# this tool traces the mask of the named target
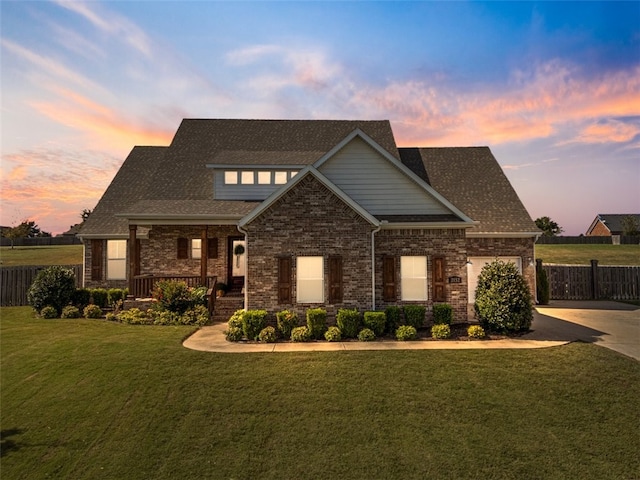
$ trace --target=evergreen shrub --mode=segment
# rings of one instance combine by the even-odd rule
[[[336,325],[340,330],[344,338],[356,338],[361,326],[361,316],[357,309],[339,309],[336,318]]]
[[[244,312],[242,326],[244,334],[249,340],[257,340],[260,333],[266,326],[267,322],[267,310],[248,310]]]
[[[309,330],[306,326],[299,326],[301,327],[296,327],[292,329],[291,336],[291,340],[294,342],[306,342],[310,341],[311,337]]]
[[[311,338],[316,339],[322,339],[324,334],[327,329],[327,313],[325,309],[318,308],[307,309],[306,313],[307,325]]]
[[[56,311],[56,317],[61,313],[63,308],[70,303],[73,295],[76,289],[75,284],[75,277],[72,270],[63,268],[59,266],[50,266],[39,271],[35,279],[27,292],[27,301],[37,312],[41,312],[43,308],[48,306],[53,307]]]
[[[446,303],[439,304],[433,304],[433,320],[434,324],[442,324],[451,325],[453,317],[453,310],[452,306]]]
[[[451,337],[451,330],[449,324],[436,324],[432,326],[431,331],[432,338],[437,339],[447,339]]]
[[[288,310],[283,310],[276,313],[276,320],[278,329],[283,338],[290,338],[292,329],[299,325],[298,316],[296,312]]]
[[[403,308],[404,316],[406,325],[412,326],[417,329],[421,328],[425,324],[426,307],[421,305],[405,305]]]
[[[385,312],[372,311],[364,312],[363,321],[363,326],[373,331],[376,337],[380,337],[384,335],[386,324],[386,317]]]
[[[400,341],[414,340],[417,339],[417,331],[415,327],[408,325],[402,325],[398,327],[395,333],[396,339]]]
[[[362,342],[366,342],[375,340],[376,337],[374,331],[368,328],[364,328],[359,332],[358,336],[358,340]]]
[[[341,341],[342,337],[342,335],[340,329],[336,326],[330,326],[324,335],[325,340],[329,342],[337,342]]]
[[[401,324],[401,317],[402,309],[398,306],[392,305],[394,306],[389,306],[385,309],[386,323],[386,333],[393,335]]]
[[[61,318],[80,318],[81,314],[77,306],[71,305],[67,305],[69,306],[64,307],[62,311]]]

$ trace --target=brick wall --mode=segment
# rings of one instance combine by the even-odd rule
[[[464,229],[392,229],[378,231],[375,238],[376,268],[376,301],[377,309],[381,310],[390,305],[419,304],[426,305],[428,312],[426,321],[431,321],[432,317],[431,311],[433,304],[433,287],[432,269],[434,256],[443,256],[445,260],[445,279],[455,276],[461,277],[461,283],[445,283],[446,302],[452,306],[454,311],[454,322],[467,322],[467,273],[466,262],[467,256]],[[424,302],[406,302],[401,300],[400,273],[400,256],[427,256],[427,272],[428,300]],[[384,256],[396,256],[396,290],[397,298],[395,302],[384,302],[382,288],[382,264]]]
[[[371,225],[312,176],[308,176],[276,202],[265,212],[245,227],[248,232],[248,263],[247,286],[249,299],[247,309],[263,308],[272,313],[285,309],[295,310],[303,320],[307,308],[320,306],[327,309],[329,322],[333,323],[338,308],[355,307],[362,311],[371,309]],[[341,255],[343,264],[343,304],[296,304],[296,256],[324,256],[325,298],[328,298],[328,259],[329,255]],[[277,257],[292,256],[292,304],[278,304],[278,292],[277,288],[278,264]]]
[[[600,221],[598,221],[592,230],[589,234],[589,236],[611,236],[612,234],[610,230]]]

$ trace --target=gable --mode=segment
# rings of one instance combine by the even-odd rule
[[[318,170],[346,194],[374,216],[386,216],[401,215],[405,216],[450,215],[452,211],[422,185],[408,175],[392,161],[375,149],[360,136],[355,136],[348,143],[318,166]]]

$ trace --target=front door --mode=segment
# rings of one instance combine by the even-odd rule
[[[240,291],[244,286],[244,280],[246,272],[246,247],[244,237],[229,237],[228,254],[229,263],[228,268],[230,282],[229,286],[231,290]]]

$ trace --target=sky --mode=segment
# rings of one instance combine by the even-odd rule
[[[399,146],[489,146],[533,219],[547,215],[571,235],[583,234],[598,213],[640,213],[640,2],[519,2],[333,1],[263,2],[169,1],[54,2],[0,0],[1,110],[0,225],[16,225],[25,219],[34,220],[42,230],[58,235],[80,220],[83,209],[93,209],[130,150],[137,145],[168,145],[182,118],[329,119],[389,119]]]

